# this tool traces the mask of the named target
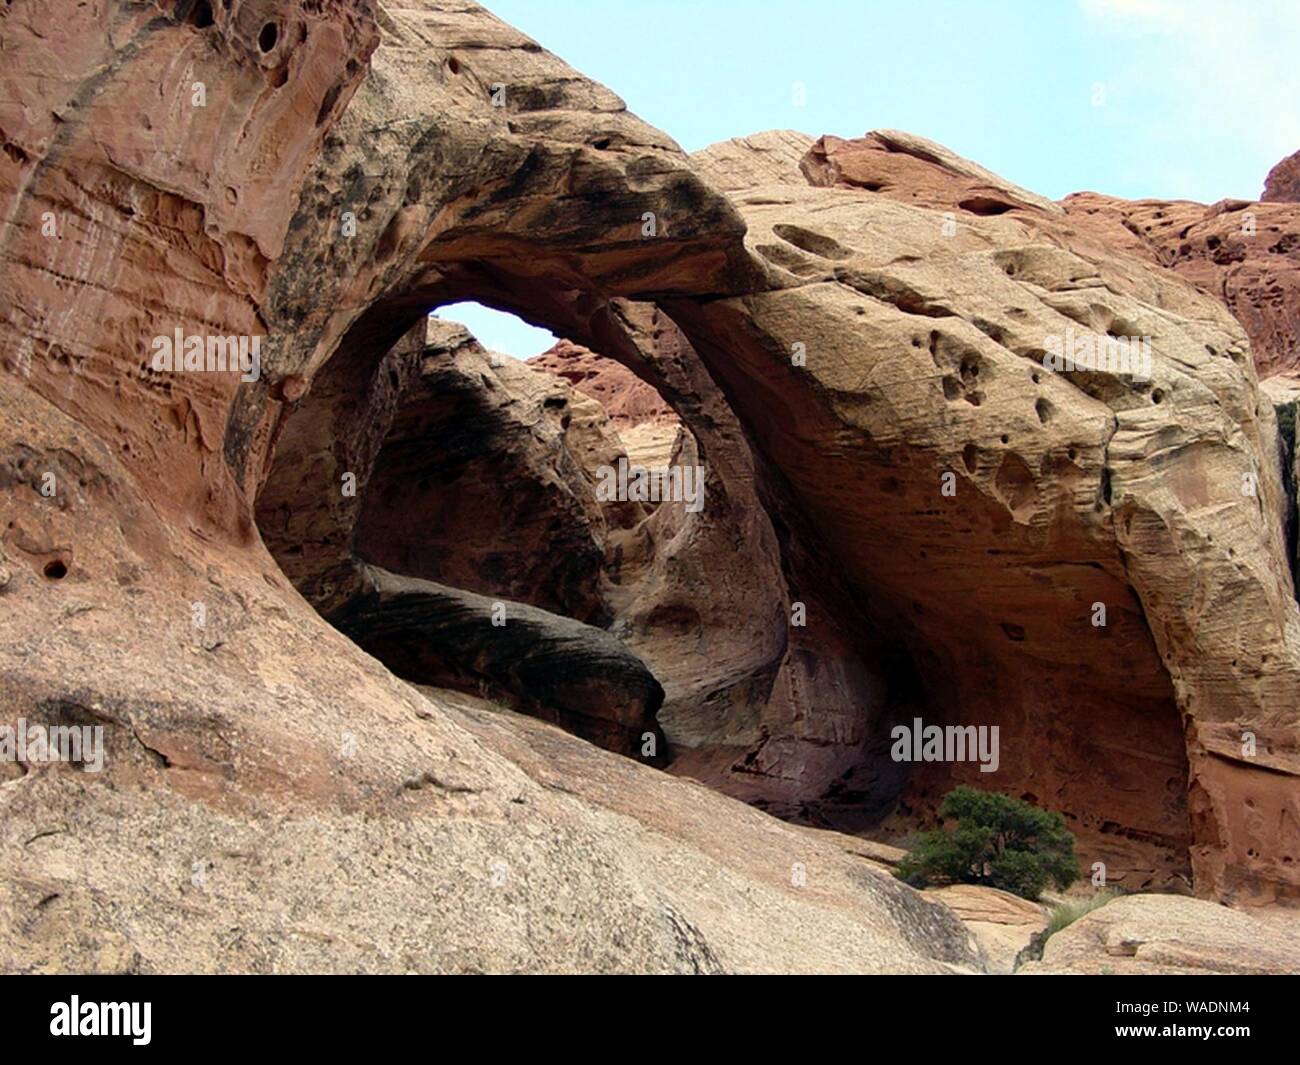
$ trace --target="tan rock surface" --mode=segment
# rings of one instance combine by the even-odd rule
[[[983,956],[985,971],[1007,975],[1014,971],[1016,958],[1047,925],[1047,914],[1042,906],[998,889],[964,884],[930,889],[925,892],[927,896],[943,903],[957,915],[972,935]]]
[[[1089,192],[1075,193],[1057,204],[1018,187],[938,144],[907,134],[886,129],[852,140],[824,136],[811,148],[801,165],[811,185],[864,190],[904,202],[951,212],[951,224],[960,224],[969,214],[991,216],[1035,208],[1057,219],[1037,217],[1036,228],[1064,248],[1092,242],[1173,270],[1222,301],[1247,331],[1260,378],[1300,366],[1300,209],[1282,197],[1265,195],[1261,204],[1229,199],[1209,206],[1189,201],[1146,200],[1128,201]]]
[[[1027,962],[1016,972],[1028,974],[1259,974],[1300,973],[1300,924],[1292,914],[1241,912],[1201,900],[1171,896],[1133,896],[1118,898],[1087,914],[1047,939],[1042,960]]]
[[[1070,217],[1082,231],[1177,272],[1221,300],[1241,323],[1250,339],[1256,367],[1260,378],[1298,368],[1300,361],[1300,205],[1292,203],[1253,203],[1233,199],[1208,206],[1186,201],[1125,201],[1090,193],[1078,193],[1062,201]]]
[[[109,745],[106,771],[0,764],[0,968],[16,971],[950,971],[978,964],[957,919],[840,844],[517,715],[409,687],[325,623],[268,553],[257,524],[256,496],[287,456],[326,456],[299,471],[332,505],[292,546],[349,561],[346,539],[331,543],[340,458],[315,445],[278,452],[316,383],[365,381],[431,308],[467,298],[512,310],[635,370],[683,419],[678,461],[707,463],[710,503],[699,516],[659,506],[606,574],[614,635],[647,664],[666,693],[661,721],[681,769],[792,816],[821,817],[819,802],[863,812],[907,784],[892,825],[907,832],[955,780],[974,780],[1066,812],[1090,860],[1126,886],[1176,882],[1191,869],[1199,892],[1248,904],[1297,899],[1299,614],[1288,582],[1272,408],[1260,400],[1245,334],[1218,302],[1152,262],[1069,230],[1070,217],[1036,204],[966,213],[948,236],[943,211],[854,188],[806,188],[790,182],[787,135],[726,149],[735,175],[780,173],[772,184],[720,193],[670,139],[628,114],[622,102],[471,2],[432,0],[393,4],[252,0],[193,23],[167,4],[55,2],[4,9],[0,164],[0,442],[0,721],[101,722]],[[972,765],[899,767],[880,748],[881,727],[916,712],[930,721],[1000,725],[1003,761],[988,781]],[[1044,337],[1068,326],[1154,336],[1155,379],[1144,389],[1110,375],[1035,377]],[[153,370],[151,341],[183,333],[262,338],[260,376]],[[915,141],[894,140],[894,154],[1004,196],[1020,193]],[[358,454],[381,453],[380,419],[357,435]],[[1088,622],[1094,602],[1109,607],[1104,630]]]
[[[953,228],[941,213],[866,191],[769,186],[731,194],[748,222],[747,247],[768,265],[773,291],[701,304],[669,299],[667,308],[691,336],[727,336],[726,346],[696,345],[765,458],[777,466],[860,596],[869,596],[890,630],[909,635],[928,687],[924,709],[938,723],[1000,725],[1004,752],[1001,768],[986,781],[971,767],[967,779],[1062,810],[1081,840],[1085,864],[1101,860],[1126,888],[1181,882],[1189,855],[1199,886],[1245,902],[1297,897],[1297,698],[1300,682],[1300,622],[1286,564],[1274,418],[1259,396],[1242,329],[1215,300],[1163,271],[1070,232],[1060,212],[1019,207],[992,218],[967,211]],[[1042,369],[1045,339],[1068,329],[1154,338],[1154,377],[1145,383],[1103,373],[1055,374]],[[899,811],[914,816],[932,805],[963,768],[916,771]],[[934,169],[932,189],[963,189],[966,175],[914,156]],[[1242,732],[1268,735],[1254,764],[1241,756]],[[1097,602],[1108,606],[1106,627],[1090,623]],[[959,485],[952,499],[939,494],[945,474]],[[789,358],[797,343],[807,348],[806,367]]]
[[[855,141],[826,135],[813,144],[799,165],[809,184],[816,186],[861,189],[927,207],[955,207],[970,214],[992,216],[1016,209],[1034,208],[1050,214],[1061,214],[1061,208],[1046,198],[1021,188],[977,164],[928,139],[897,130],[876,130]]]
[[[103,722],[109,761],[103,774],[7,765],[0,789],[0,966],[7,971],[941,971],[974,964],[958,925],[941,909],[839,849],[759,812],[557,734],[572,760],[611,774],[643,816],[661,819],[642,829],[520,769],[533,748],[514,729],[495,725],[492,743],[471,734],[449,705],[419,696],[334,631],[292,589],[261,543],[252,513],[289,405],[300,402],[328,357],[371,368],[430,308],[455,294],[506,292],[505,303],[631,359],[608,294],[740,288],[752,270],[737,242],[741,222],[667,139],[625,113],[620,102],[472,4],[351,5],[253,3],[192,26],[160,14],[161,8],[115,5],[104,15],[70,3],[49,4],[33,24],[8,13],[6,82],[49,129],[5,118],[0,186],[8,224],[0,267],[0,463],[4,471],[6,609],[0,613],[0,719]],[[264,336],[262,376],[241,387],[232,375],[151,373],[150,337],[186,331]],[[178,54],[205,80],[213,107],[189,111]],[[51,53],[78,58],[35,100],[42,81],[30,75]],[[664,235],[649,244],[640,237],[642,213],[654,212]],[[284,44],[265,57],[257,45],[267,22]],[[241,137],[243,156],[213,160],[219,144]],[[40,235],[41,211],[60,220],[56,243]],[[124,116],[142,115],[154,127],[142,152],[140,132]],[[490,104],[490,85],[508,82],[505,109]],[[807,890],[791,883],[794,862],[808,868]]]
[[[691,159],[694,166],[714,187],[728,192],[742,190],[768,184],[786,184],[801,187],[807,183],[800,164],[815,140],[806,134],[790,130],[775,130],[719,142],[693,153]]]

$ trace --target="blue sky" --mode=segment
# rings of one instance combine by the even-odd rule
[[[857,137],[874,128],[898,128],[934,139],[1031,190],[1056,198],[1085,188],[1128,198],[1254,199],[1270,166],[1300,148],[1300,0],[484,0],[489,9],[622,97],[630,109],[692,151],[723,139],[776,127]],[[482,316],[478,324],[446,311],[478,331],[487,345],[525,358],[550,345],[549,335]],[[806,103],[796,105],[795,83],[805,87]]]

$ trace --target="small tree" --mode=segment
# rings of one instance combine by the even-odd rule
[[[973,883],[996,887],[1034,901],[1050,881],[1063,890],[1078,878],[1078,860],[1074,850],[1074,838],[1059,813],[1043,810],[1020,800],[962,785],[946,795],[941,810],[943,818],[957,822],[952,833],[941,829],[922,833],[912,851],[897,865],[896,876],[917,888],[936,883]]]

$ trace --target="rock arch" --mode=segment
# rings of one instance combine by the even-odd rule
[[[660,678],[696,721],[755,677],[769,690],[787,746],[769,741],[749,765],[700,768],[740,795],[755,763],[774,780],[804,772],[852,720],[819,711],[870,683],[877,649],[857,641],[884,632],[916,666],[924,715],[1001,726],[1018,752],[999,787],[1074,812],[1086,852],[1154,883],[1190,863],[1197,892],[1240,903],[1296,900],[1299,614],[1285,573],[1271,410],[1260,402],[1244,334],[1217,302],[1153,266],[1091,243],[1064,218],[933,147],[887,138],[894,156],[924,164],[930,202],[900,202],[874,177],[857,187],[799,168],[796,137],[689,158],[609,94],[473,4],[245,3],[195,21],[168,5],[10,4],[0,109],[0,338],[4,531],[3,712],[104,722],[114,788],[59,772],[7,778],[6,831],[35,840],[54,814],[85,830],[74,872],[57,851],[3,852],[4,916],[36,963],[75,968],[281,967],[512,968],[546,950],[546,965],[678,969],[682,923],[729,967],[940,969],[972,962],[952,919],[837,845],[625,760],[418,695],[329,629],[295,592],[260,541],[254,508],[287,416],[329,366],[374,367],[432,305],[469,295],[538,321],[644,374],[683,414],[735,493],[727,534],[763,545],[762,612],[738,589],[711,620],[752,636],[747,652],[693,691],[688,670]],[[1155,385],[1036,377],[1043,336],[1071,325],[1103,333],[1133,324],[1157,339]],[[148,342],[173,330],[264,338],[260,379],[152,372]],[[569,891],[571,911],[521,937],[491,901],[490,863],[504,861],[531,893]],[[357,853],[422,871],[365,898],[339,873]],[[922,768],[901,799],[919,818],[951,778]],[[68,909],[40,927],[21,919],[49,881]],[[321,937],[316,917],[364,930],[379,952]],[[165,918],[183,894],[192,903],[191,940],[177,949]],[[797,595],[821,629],[792,634],[783,613]],[[794,861],[825,877],[815,898],[789,886]],[[253,934],[230,947],[223,912],[244,912]],[[957,473],[959,509],[943,510],[939,473]],[[855,680],[825,668],[857,650],[866,661]],[[1099,600],[1116,622],[1102,635],[1086,619]],[[39,76],[51,53],[68,64],[57,84]],[[473,929],[472,943],[439,941],[446,927]],[[795,913],[789,934],[772,930],[771,912]],[[281,27],[270,52],[258,40],[269,21]],[[200,865],[226,895],[202,895]],[[411,940],[444,953],[411,957]],[[709,884],[743,882],[719,899]]]

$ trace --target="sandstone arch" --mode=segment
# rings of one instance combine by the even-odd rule
[[[535,965],[611,968],[867,968],[930,971],[973,963],[951,917],[830,842],[555,734],[424,699],[330,630],[294,592],[259,540],[254,510],[284,414],[328,365],[374,366],[432,305],[467,295],[517,311],[634,368],[733,447],[698,438],[714,462],[735,462],[732,535],[752,535],[775,582],[757,581],[765,611],[718,616],[755,639],[704,691],[671,676],[690,717],[756,675],[770,688],[791,748],[773,762],[801,767],[832,733],[852,722],[803,712],[872,679],[874,647],[851,678],[827,677],[813,641],[778,624],[791,597],[825,589],[823,659],[855,652],[857,634],[886,631],[906,646],[926,683],[923,712],[999,723],[1024,743],[1047,733],[1049,758],[1022,757],[1014,789],[1074,808],[1087,846],[1157,882],[1190,857],[1197,892],[1242,902],[1296,899],[1298,610],[1285,575],[1270,409],[1260,403],[1244,334],[1219,304],[1152,266],[1092,245],[1054,212],[1030,204],[990,213],[989,179],[925,148],[937,205],[898,204],[880,192],[809,185],[789,155],[746,165],[754,180],[713,184],[709,156],[691,160],[604,91],[472,4],[213,3],[211,25],[167,4],[121,3],[109,11],[17,2],[2,12],[10,65],[0,76],[2,451],[5,497],[4,714],[90,715],[109,731],[112,786],[64,773],[6,773],[1,917],[32,967],[135,968],[505,968]],[[1149,322],[1164,341],[1152,390],[1032,379],[1040,335],[1070,322],[1095,330]],[[148,339],[174,327],[267,338],[261,379],[152,373]],[[505,859],[529,892],[571,898],[562,916],[522,936],[483,870]],[[352,853],[420,871],[368,899],[342,874]],[[941,244],[942,194],[953,173],[982,185],[952,244]],[[943,469],[959,474],[963,510],[943,516],[934,486]],[[1120,617],[1100,648],[1083,625],[1098,599]],[[801,895],[788,882],[793,860],[824,871],[817,893]],[[946,781],[918,774],[905,798],[919,814]],[[866,615],[847,637],[838,624],[841,584]],[[246,936],[225,936],[230,911],[246,914]],[[788,361],[796,341],[814,355],[800,373]],[[273,13],[281,27],[269,52],[258,41]],[[1260,755],[1241,755],[1241,730],[1258,734]],[[1257,474],[1258,497],[1242,501],[1243,473]],[[174,913],[185,912],[189,938],[176,947]],[[1101,794],[1081,772],[1103,761]],[[52,887],[63,907],[34,915]],[[715,782],[744,792],[728,766]]]

